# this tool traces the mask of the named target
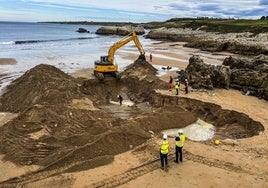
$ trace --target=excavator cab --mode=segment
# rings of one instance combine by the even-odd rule
[[[100,60],[97,60],[94,62],[95,66],[94,70],[94,74],[99,80],[103,80],[105,76],[110,75],[111,75],[117,78],[118,79],[120,79],[120,77],[117,71],[118,69],[118,65],[108,61],[108,56],[102,56],[101,55]]]
[[[108,56],[102,56],[101,55],[100,60],[96,60],[95,63],[96,64],[101,64],[99,65],[108,64],[114,64],[108,61]]]
[[[118,65],[114,63],[114,55],[117,49],[118,49],[124,45],[133,40],[140,53],[140,55],[138,59],[142,61],[145,61],[145,51],[144,51],[140,42],[135,32],[133,32],[128,35],[124,37],[120,40],[112,45],[109,50],[107,56],[102,56],[101,55],[100,60],[97,60],[94,62],[95,66],[94,70],[94,74],[99,80],[103,80],[106,75],[111,75],[117,78],[117,79],[121,79],[121,77],[119,73],[118,72]]]

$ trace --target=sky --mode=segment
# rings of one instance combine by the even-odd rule
[[[225,18],[250,19],[258,19],[262,16],[268,16],[268,0],[187,0],[0,0],[0,21],[22,21],[29,22],[52,21],[85,21],[126,22],[143,23],[153,21],[164,21],[173,18],[189,18],[202,17]]]

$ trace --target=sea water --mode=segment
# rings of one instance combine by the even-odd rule
[[[0,22],[0,58],[12,58],[16,59],[17,63],[16,65],[0,65],[0,74],[4,74],[9,76],[0,78],[0,90],[12,80],[16,79],[28,70],[39,64],[49,64],[58,68],[67,73],[72,73],[79,69],[90,68],[94,68],[94,61],[99,59],[102,56],[108,54],[109,47],[122,38],[122,36],[112,35],[98,35],[95,33],[97,29],[101,27],[100,25],[81,25],[63,24],[41,23],[2,22]],[[139,56],[139,51],[133,42],[131,42],[116,51],[115,57],[115,61],[119,66],[119,71],[123,70],[125,67],[134,61],[123,59],[116,53],[118,52],[131,51]],[[146,39],[142,36],[138,37],[144,48],[148,44],[152,43],[151,39]],[[75,31],[81,27],[87,29],[90,33],[79,33]]]

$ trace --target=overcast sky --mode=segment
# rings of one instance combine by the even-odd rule
[[[83,21],[102,21],[137,22],[164,21],[171,18],[180,17],[198,17],[231,18],[241,18],[258,19],[262,16],[268,16],[268,0],[187,0],[109,0],[0,0],[0,21]]]

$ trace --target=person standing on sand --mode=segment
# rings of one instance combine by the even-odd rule
[[[180,84],[179,80],[177,80],[175,86],[176,91],[176,95],[180,94],[179,93],[179,90]]]
[[[169,87],[169,91],[171,91],[173,86],[173,78],[170,74]]]
[[[151,63],[152,61],[152,55],[151,53],[149,57],[150,61]]]
[[[123,97],[120,95],[117,96],[117,97],[119,101],[119,104],[122,105]]]
[[[163,136],[163,140],[160,148],[160,157],[161,165],[161,169],[167,170],[168,160],[169,144],[167,140],[167,135],[164,134]]]
[[[187,79],[185,79],[185,94],[188,94],[188,91],[189,83]]]
[[[179,161],[179,159],[181,163],[183,161],[182,152],[183,147],[185,142],[186,137],[183,133],[183,131],[184,130],[180,129],[178,131],[178,136],[175,137],[175,153],[176,157],[174,161],[176,163],[180,162]],[[180,154],[180,158],[179,156]]]

